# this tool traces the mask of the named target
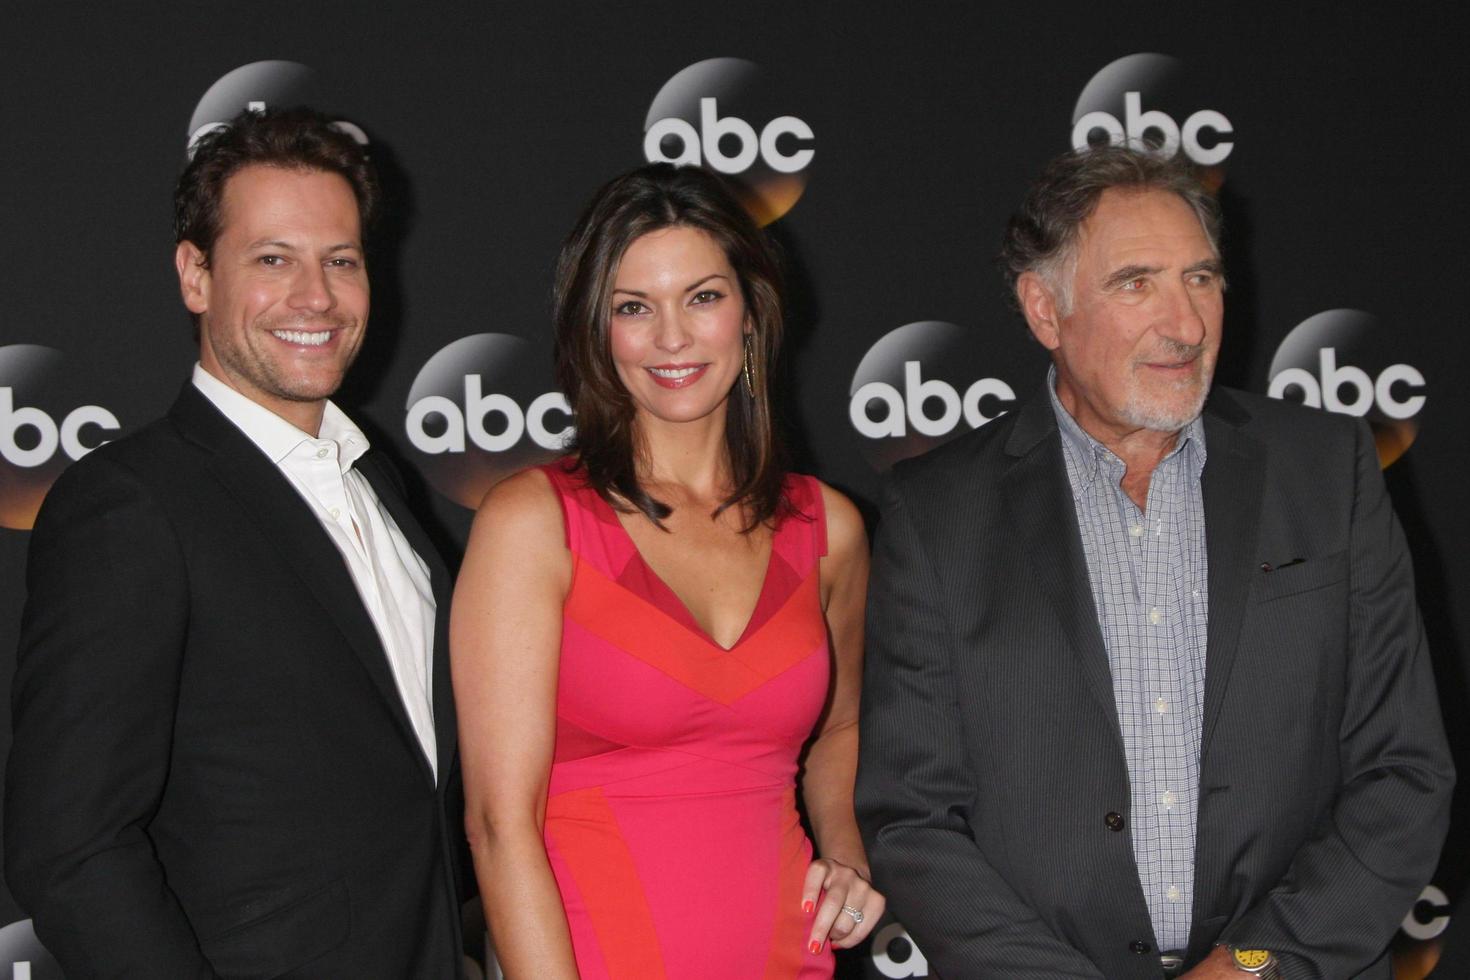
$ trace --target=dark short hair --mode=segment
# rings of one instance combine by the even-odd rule
[[[229,178],[245,167],[257,165],[340,174],[350,185],[357,203],[362,232],[365,237],[376,215],[380,194],[376,173],[363,146],[319,112],[301,106],[282,110],[244,111],[220,128],[203,136],[194,146],[193,155],[177,181],[174,197],[175,242],[191,241],[204,254],[206,264],[221,230],[223,194]]]
[[[721,248],[738,279],[751,331],[752,396],[747,396],[741,381],[730,395],[726,419],[726,445],[735,489],[718,510],[737,505],[744,509],[746,531],[785,513],[786,453],[774,420],[769,382],[783,333],[780,265],[774,247],[723,180],[703,169],[654,163],[615,178],[598,190],[562,246],[557,265],[553,297],[554,351],[557,381],[572,406],[576,435],[572,448],[592,487],[614,507],[637,509],[657,524],[672,511],[638,484],[634,402],[616,371],[610,352],[610,317],[615,280],[623,256],[631,243],[651,232],[672,226],[704,230]]]
[[[1074,263],[1081,224],[1094,213],[1104,191],[1115,188],[1132,191],[1156,190],[1175,194],[1188,204],[1199,219],[1213,251],[1219,256],[1220,213],[1217,201],[1200,181],[1197,171],[1182,153],[1168,160],[1139,147],[1105,146],[1067,153],[1052,160],[1029,189],[1020,210],[1009,221],[999,259],[1014,302],[1017,279],[1026,271],[1039,274],[1056,295],[1064,314],[1071,306],[1071,277],[1069,267]]]

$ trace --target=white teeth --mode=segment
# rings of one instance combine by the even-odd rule
[[[661,378],[670,379],[681,379],[690,376],[700,370],[699,366],[673,369],[650,368],[648,370],[656,376]]]
[[[289,343],[308,346],[319,346],[327,343],[331,336],[331,331],[312,332],[287,330],[272,330],[272,334],[279,339]]]

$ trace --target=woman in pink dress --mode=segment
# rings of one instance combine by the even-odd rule
[[[868,545],[860,516],[849,500],[813,478],[787,473],[767,386],[783,330],[778,270],[770,244],[722,182],[704,171],[656,164],[616,179],[600,190],[563,247],[557,270],[555,312],[557,377],[573,408],[578,438],[568,458],[506,479],[486,496],[475,521],[453,604],[451,632],[470,842],[493,941],[507,977],[650,980],[830,977],[833,948],[859,944],[882,914],[883,897],[872,889],[852,807]],[[797,814],[798,791],[816,841],[815,855]]]

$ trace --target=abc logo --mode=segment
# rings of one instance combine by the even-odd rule
[[[483,333],[458,339],[428,359],[413,383],[406,404],[405,431],[428,480],[441,493],[465,507],[474,508],[493,485],[512,473],[559,456],[573,434],[569,404],[564,396],[550,385],[549,357],[524,340],[505,334]]]
[[[1431,884],[1425,887],[1413,907],[1401,922],[1400,929],[1403,935],[1396,940],[1393,960],[1394,976],[1406,980],[1418,980],[1431,975],[1439,964],[1443,943],[1442,935],[1451,923],[1452,905],[1448,896],[1441,888]]]
[[[1075,150],[1101,144],[1146,146],[1163,157],[1172,157],[1181,149],[1198,165],[1210,167],[1222,164],[1232,151],[1234,143],[1225,138],[1234,132],[1228,117],[1213,109],[1200,108],[1182,83],[1182,64],[1176,59],[1161,54],[1141,53],[1122,57],[1103,68],[1086,85],[1074,109],[1071,142]],[[1144,108],[1145,93],[1151,106]],[[1171,115],[1169,106],[1178,106]]]
[[[38,345],[23,344],[0,347],[0,526],[16,529],[29,529],[48,489],[66,466],[106,441],[103,433],[116,432],[121,426],[113,412],[94,404],[85,404],[85,391],[65,368],[65,359],[60,351]]]
[[[975,333],[944,321],[923,321],[904,325],[881,338],[866,354],[856,370],[850,390],[849,417],[854,429],[864,438],[863,453],[870,463],[882,472],[904,458],[917,455],[1002,415],[1016,396],[1011,386],[1001,379],[984,376]]]
[[[653,100],[645,120],[644,155],[649,162],[663,161],[681,165],[704,166],[734,178],[747,208],[761,225],[767,224],[789,211],[806,187],[804,172],[815,156],[813,131],[808,124],[788,111],[786,92],[771,90],[759,65],[737,58],[713,58],[690,65],[668,80]]]
[[[1400,927],[1403,932],[1414,939],[1423,941],[1437,938],[1446,930],[1450,921],[1451,904],[1446,892],[1431,883],[1425,887],[1415,905],[1405,917]]]
[[[1315,408],[1367,418],[1374,434],[1381,465],[1386,468],[1408,450],[1417,433],[1416,417],[1427,402],[1425,377],[1418,369],[1389,355],[1378,345],[1388,332],[1379,330],[1376,316],[1353,309],[1335,309],[1314,315],[1296,326],[1281,343],[1270,365],[1268,395],[1275,398],[1295,400]]]
[[[269,60],[247,64],[230,71],[215,82],[200,100],[190,120],[186,152],[191,158],[198,140],[208,133],[225,127],[228,121],[243,110],[262,111],[268,107],[318,106],[324,103],[314,71],[306,65],[289,61]],[[369,141],[364,131],[351,122],[340,120],[332,124],[365,146]]]
[[[9,924],[0,929],[0,970],[8,980],[63,980],[63,974],[59,965],[37,939],[30,918]]]
[[[871,942],[871,958],[875,969],[885,978],[903,978],[926,977],[930,975],[927,960],[902,925],[896,922],[890,922],[873,934]]]

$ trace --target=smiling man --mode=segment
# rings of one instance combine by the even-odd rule
[[[183,300],[197,322],[200,362],[168,416],[89,455],[58,479],[35,524],[14,696],[14,743],[7,773],[4,828],[7,881],[68,977],[457,978],[461,962],[454,856],[462,834],[456,788],[455,724],[446,663],[448,573],[405,505],[399,477],[330,398],[362,345],[370,303],[364,237],[379,196],[365,150],[314,112],[243,114],[199,144],[176,189],[176,263]]]
[[[1210,386],[1222,331],[1224,287],[1215,203],[1184,166],[1133,149],[1109,148],[1062,156],[1045,171],[1010,224],[1002,257],[1022,315],[1053,361],[1045,385],[1007,417],[895,470],[878,538],[870,594],[858,807],[876,883],[941,975],[953,977],[1076,978],[1390,978],[1386,945],[1433,870],[1446,829],[1452,776],[1404,541],[1385,491],[1371,434],[1362,422]]]

